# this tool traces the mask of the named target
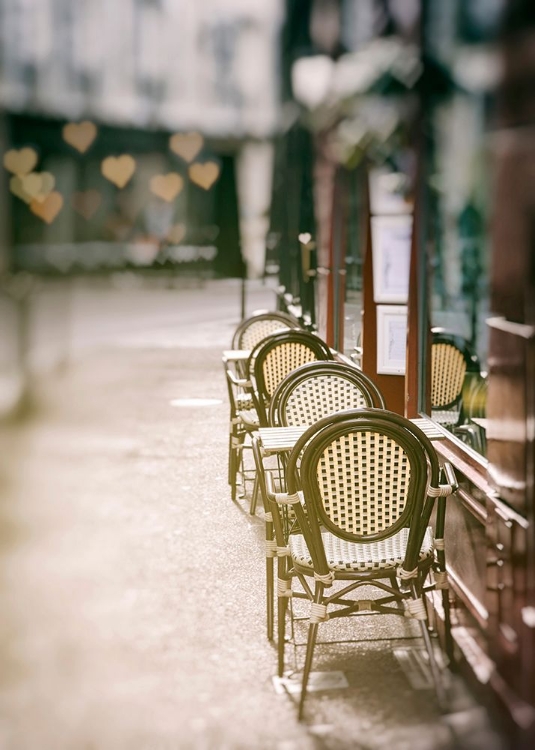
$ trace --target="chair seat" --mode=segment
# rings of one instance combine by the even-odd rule
[[[250,410],[254,409],[254,404],[252,396],[253,395],[246,393],[236,395],[236,405],[239,410],[243,411]]]
[[[251,430],[255,430],[259,428],[260,424],[258,415],[255,409],[246,409],[238,411],[238,415],[242,422],[245,429]]]
[[[345,541],[327,532],[322,532],[322,536],[329,566],[333,571],[368,571],[394,569],[403,563],[409,532],[409,528],[403,528],[400,532],[389,538],[382,541],[367,543],[354,543]],[[296,534],[289,537],[289,545],[292,558],[300,567],[313,569],[311,557],[304,539],[302,535]],[[432,530],[429,526],[425,533],[423,542],[419,557],[420,561],[430,558],[433,554],[434,547]]]
[[[460,410],[447,410],[433,409],[431,415],[433,420],[439,424],[444,427],[455,425],[458,423],[460,415]]]

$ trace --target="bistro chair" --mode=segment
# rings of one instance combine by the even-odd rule
[[[294,329],[274,334],[258,344],[251,352],[247,366],[248,371],[251,377],[251,392],[260,425],[265,426],[269,425],[268,418],[269,404],[279,384],[288,374],[304,364],[321,360],[333,360],[333,353],[326,343],[315,334],[307,331]]]
[[[309,426],[323,417],[334,412],[363,407],[374,407],[385,408],[384,398],[376,384],[357,367],[340,362],[330,361],[306,363],[288,375],[279,385],[271,401],[269,411],[269,423],[274,426]]]
[[[486,455],[486,408],[488,385],[487,377],[480,376],[474,379],[470,384],[466,397],[463,395],[464,407],[464,416],[465,420],[462,424],[455,426],[455,434],[482,455]]]
[[[268,420],[269,426],[282,426],[286,427],[309,426],[325,416],[335,412],[358,408],[369,407],[385,408],[384,398],[374,382],[355,366],[336,361],[327,360],[307,363],[288,374],[278,386],[270,402]]]
[[[232,341],[232,349],[243,350],[251,350],[258,342],[279,330],[302,327],[297,319],[288,313],[280,311],[259,311],[241,322],[235,330]]]
[[[304,330],[291,329],[286,331],[278,332],[259,342],[250,354],[245,367],[247,375],[246,386],[252,398],[253,410],[237,411],[238,425],[243,424],[244,434],[250,434],[260,426],[268,426],[268,409],[271,398],[279,383],[291,372],[302,364],[319,360],[332,359],[333,354],[327,344],[316,335]],[[235,473],[243,466],[243,441],[236,444],[235,456],[232,460],[232,468]],[[258,486],[255,472],[255,483],[253,489],[250,510],[253,514],[256,507]],[[235,488],[236,478],[231,479],[231,485]]]
[[[427,592],[441,589],[447,649],[451,648],[444,542],[445,500],[457,487],[453,470],[448,463],[443,468],[446,484],[438,483],[441,475],[435,450],[426,435],[409,420],[391,412],[379,409],[361,409],[329,415],[306,430],[291,452],[286,469],[287,492],[275,493],[268,487],[267,502],[273,516],[280,551],[278,555],[278,634],[279,676],[284,676],[285,620],[288,599],[294,594],[292,583],[297,577],[310,604],[308,634],[298,715],[302,720],[319,625],[330,619],[387,614],[418,620],[439,705],[444,708],[446,696],[441,672],[437,664],[428,626]],[[284,538],[279,509],[289,504],[296,514],[300,532]],[[370,586],[377,593],[370,599]]]
[[[434,328],[432,332],[431,359],[431,401],[432,419],[442,426],[453,432],[457,426],[461,424],[464,418],[463,409],[463,393],[467,373],[480,373],[479,360],[462,337],[448,332],[443,329]]]
[[[271,401],[269,411],[269,423],[273,426],[291,427],[300,426],[307,427],[329,414],[350,409],[378,406],[384,409],[384,399],[376,385],[356,367],[335,361],[319,361],[305,364],[290,373],[278,386]],[[263,463],[264,453],[258,441],[254,441],[254,454],[258,481],[264,502],[266,522],[265,534],[266,542],[266,566],[267,576],[266,587],[268,622],[268,639],[273,637],[273,611],[274,589],[273,565],[277,547],[273,525],[273,519],[265,497],[266,479]],[[295,515],[289,507],[284,510],[284,531],[281,532],[286,542],[288,534],[296,530]],[[278,466],[279,490],[283,484],[285,456],[280,454]],[[252,494],[251,513],[256,511],[256,494]]]
[[[231,351],[224,354],[222,359],[228,393],[230,414],[229,419],[228,480],[231,489],[232,500],[236,499],[238,474],[243,467],[243,449],[247,437],[258,425],[258,417],[255,410],[252,397],[248,369],[251,363],[248,358],[237,358],[235,353],[251,351],[261,341],[276,332],[300,327],[299,321],[287,313],[276,311],[259,311],[241,322],[233,335]],[[245,484],[244,472],[242,470],[242,484]]]

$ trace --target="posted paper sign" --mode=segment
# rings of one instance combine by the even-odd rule
[[[407,336],[407,307],[396,305],[378,305],[376,309],[377,313],[377,374],[405,375]]]
[[[376,303],[406,303],[408,299],[410,258],[413,219],[411,215],[400,215],[396,216],[377,216],[371,218],[374,299]]]

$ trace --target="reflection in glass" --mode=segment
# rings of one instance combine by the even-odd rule
[[[429,189],[431,201],[431,268],[430,309],[431,325],[453,340],[458,348],[457,363],[459,367],[449,401],[438,389],[439,370],[453,370],[454,355],[446,368],[434,346],[432,354],[432,416],[461,440],[481,454],[485,454],[485,418],[488,335],[486,320],[489,316],[488,269],[490,250],[487,222],[492,182],[486,145],[492,120],[493,92],[496,84],[495,74],[498,69],[496,53],[492,45],[492,29],[481,28],[479,34],[467,38],[457,29],[449,48],[433,50],[451,72],[453,84],[451,96],[436,106],[433,112],[434,154]]]

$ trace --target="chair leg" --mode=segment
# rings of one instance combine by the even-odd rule
[[[273,557],[266,557],[266,603],[267,625],[267,637],[269,641],[273,640],[274,632],[274,574]]]
[[[259,486],[258,485],[258,476],[259,475],[255,474],[254,482],[251,499],[250,504],[250,510],[249,508],[250,515],[255,515],[258,499]]]
[[[443,710],[447,708],[447,698],[445,689],[441,679],[440,671],[436,661],[429,631],[427,619],[419,621],[422,637],[429,659],[429,665],[439,707]],[[415,583],[411,583],[411,592],[415,600],[420,599],[421,595]]]
[[[232,487],[232,482],[234,470],[234,450],[233,441],[234,435],[231,429],[229,432],[228,458],[228,484]]]
[[[447,589],[442,591],[442,603],[444,614],[444,628],[445,648],[446,654],[451,665],[454,665],[454,655],[453,640],[451,630],[451,619],[450,606],[449,593]]]
[[[278,676],[283,678],[285,665],[285,649],[286,627],[286,616],[288,605],[288,597],[278,596],[277,600],[278,634],[277,648],[278,656]]]
[[[231,496],[233,501],[236,500],[237,486],[237,477],[239,472],[242,459],[243,437],[234,431],[230,431],[229,438],[228,478],[228,482],[231,488]]]
[[[311,670],[318,629],[318,622],[310,623],[308,633],[306,654],[304,667],[303,671],[301,693],[298,711],[298,720],[301,721],[303,719],[304,707],[309,678]]]
[[[442,573],[445,578],[445,588],[442,588],[442,603],[444,615],[444,625],[445,651],[451,665],[454,665],[454,653],[453,640],[451,632],[451,619],[449,593],[446,574],[447,570],[446,565],[446,556],[443,542],[440,546],[437,543],[436,556],[438,570]],[[437,505],[437,511],[436,534],[438,538],[444,539],[445,525],[446,499],[443,497],[439,497]]]
[[[273,640],[274,630],[274,600],[275,596],[274,585],[274,570],[275,560],[271,548],[274,543],[274,530],[272,521],[266,520],[265,524],[266,556],[266,594],[267,616],[267,636],[269,640]]]

